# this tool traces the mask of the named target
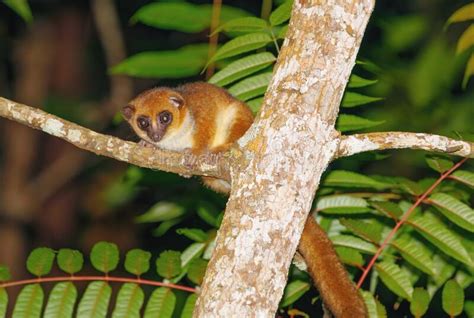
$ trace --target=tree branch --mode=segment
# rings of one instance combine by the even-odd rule
[[[377,133],[357,134],[346,136],[341,136],[341,141],[336,156],[337,158],[350,156],[358,153],[375,150],[396,149],[421,149],[434,152],[440,152],[463,157],[474,158],[474,143],[465,141],[461,141],[438,135],[421,133],[399,132],[375,132]]]
[[[136,143],[125,141],[118,138],[97,133],[93,131],[35,108],[0,97],[0,116],[10,119],[35,129],[41,130],[49,134],[60,138],[80,148],[100,155],[105,156],[146,168],[157,169],[169,172],[177,173],[184,176],[197,175],[202,175],[221,178],[230,181],[229,166],[229,153],[209,154],[197,156],[186,153],[171,152],[153,148],[144,147]]]

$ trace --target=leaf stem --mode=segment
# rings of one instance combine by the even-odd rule
[[[464,158],[456,164],[450,169],[442,174],[416,201],[407,211],[396,225],[384,240],[370,261],[368,265],[362,274],[357,284],[357,288],[360,288],[371,269],[382,252],[399,229],[407,220],[411,214],[427,197],[439,184],[458,168],[469,158]]]
[[[37,283],[62,282],[60,281],[102,281],[111,282],[130,283],[134,283],[142,285],[149,285],[153,286],[166,287],[174,289],[181,290],[193,293],[196,293],[196,289],[189,287],[170,283],[166,283],[149,280],[145,280],[140,278],[128,278],[124,277],[102,276],[64,276],[62,277],[41,277],[29,279],[7,282],[0,284],[0,288],[5,288],[30,284]]]

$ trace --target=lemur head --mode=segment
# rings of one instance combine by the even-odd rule
[[[173,89],[165,88],[156,88],[144,92],[131,101],[127,106],[123,107],[122,114],[140,138],[153,144],[158,145],[165,135],[179,129],[186,114],[185,104],[185,100],[181,94]]]

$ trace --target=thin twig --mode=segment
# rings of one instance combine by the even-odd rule
[[[363,272],[357,284],[357,288],[360,288],[371,269],[382,252],[394,236],[399,229],[407,220],[411,214],[427,197],[438,185],[465,162],[468,158],[464,158],[456,164],[450,169],[444,173],[423,193],[417,200],[406,212],[396,225],[387,236],[382,243],[370,261],[368,265]]]
[[[110,282],[131,283],[171,288],[179,290],[187,291],[192,293],[196,293],[196,289],[194,288],[184,286],[170,283],[166,283],[149,280],[145,280],[140,278],[128,278],[122,277],[100,276],[66,276],[64,277],[41,277],[37,278],[14,281],[3,283],[0,284],[0,288],[5,288],[30,284],[41,283],[57,282],[68,281],[101,281]]]

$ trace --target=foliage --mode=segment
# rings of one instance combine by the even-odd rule
[[[67,249],[61,249],[57,255],[51,249],[41,247],[33,250],[28,258],[27,265],[29,272],[38,277],[33,284],[25,281],[18,298],[9,306],[13,306],[13,316],[18,317],[39,317],[44,309],[44,317],[73,317],[73,313],[77,311],[76,317],[107,317],[110,309],[112,317],[140,317],[141,310],[145,307],[145,317],[170,317],[175,312],[179,313],[181,309],[175,306],[177,296],[170,287],[176,286],[143,279],[139,277],[149,271],[150,267],[151,253],[137,249],[130,250],[126,255],[124,270],[137,278],[110,276],[110,272],[114,270],[120,261],[116,245],[108,242],[99,242],[92,248],[89,258],[95,268],[104,274],[104,276],[88,276],[76,275],[82,270],[83,254],[77,250]],[[180,276],[172,281],[176,284],[188,274],[192,276],[191,282],[201,282],[205,267],[204,261],[196,256],[193,260],[196,265],[191,264],[185,267],[181,267],[180,257],[181,253],[174,251],[169,251],[161,254],[157,261],[157,271],[167,277]],[[7,275],[1,275],[0,280],[0,317],[4,317],[8,306],[8,294],[2,283],[9,279]],[[182,317],[188,317],[195,302],[195,295],[190,295],[182,312]],[[58,268],[71,276],[48,277],[51,271],[55,258]],[[115,300],[112,299],[112,292],[111,281],[122,282]],[[82,295],[75,285],[75,281],[90,281]],[[156,288],[150,295],[146,295],[141,285],[165,286]],[[54,284],[50,292],[46,295],[44,291],[43,282],[61,281]],[[110,303],[115,303],[114,307],[110,308]],[[6,273],[6,268],[2,267],[2,271]],[[176,255],[179,259],[176,265]]]
[[[135,219],[139,223],[158,225],[152,233],[159,237],[176,232],[187,245],[183,250],[165,250],[154,260],[150,252],[134,249],[127,253],[123,268],[141,281],[123,282],[117,295],[111,294],[111,287],[106,278],[120,266],[119,250],[115,244],[102,242],[95,245],[90,256],[92,266],[103,273],[104,280],[91,282],[81,296],[71,278],[55,284],[49,294],[45,294],[42,283],[25,286],[16,300],[8,299],[7,289],[0,286],[0,317],[4,316],[9,302],[16,316],[21,317],[28,311],[33,317],[45,310],[48,317],[70,317],[76,308],[79,317],[91,316],[136,317],[143,311],[146,317],[190,317],[196,300],[195,293],[184,296],[167,286],[155,288],[150,294],[142,288],[142,275],[149,275],[156,282],[156,274],[164,278],[166,283],[199,285],[214,245],[216,232],[222,219],[223,199],[204,192],[184,199],[168,195],[177,182],[168,175],[131,168],[118,184],[123,191],[111,186],[115,201],[122,205],[132,198],[137,188],[164,185],[164,194],[144,213]],[[362,293],[371,317],[387,317],[384,305],[389,308],[404,304],[416,318],[429,314],[435,297],[441,297],[443,310],[452,317],[464,311],[472,317],[474,303],[463,299],[473,281],[474,213],[471,207],[474,174],[465,166],[452,174],[416,209],[377,261],[369,283],[363,285]],[[465,119],[445,118],[453,104],[460,107],[473,106],[467,101],[449,99],[441,94],[454,86],[456,64],[443,41],[438,38],[426,39],[430,24],[420,15],[411,14],[379,21],[384,51],[363,52],[362,56],[372,58],[358,60],[341,105],[342,114],[338,118],[337,127],[340,132],[355,132],[375,127],[396,128],[403,122],[426,131],[426,122],[434,122],[434,127],[463,127]],[[283,40],[287,31],[292,1],[280,1],[267,20],[237,8],[223,6],[220,26],[213,32],[221,32],[226,39],[209,60],[207,43],[192,43],[173,50],[147,51],[132,55],[111,69],[110,73],[155,79],[180,79],[198,75],[208,64],[215,63],[218,70],[208,82],[226,88],[238,98],[248,103],[255,113],[259,111]],[[398,172],[385,176],[350,171],[346,166],[336,166],[324,176],[314,205],[318,220],[325,227],[340,257],[354,277],[359,277],[359,271],[377,251],[387,234],[432,182],[432,178],[409,179],[396,176]],[[177,2],[153,2],[140,8],[129,21],[155,28],[186,33],[195,38],[210,27],[212,5]],[[83,270],[84,262],[82,252],[63,248],[57,253],[47,247],[32,251],[27,263],[28,270],[37,277],[47,278],[56,256],[59,269],[74,277]],[[289,312],[297,312],[298,301],[313,293],[308,276],[293,267],[280,307]],[[462,84],[465,88],[474,73],[473,27],[471,23],[458,38],[456,53],[459,59],[468,58]],[[452,157],[426,156],[426,164],[411,163],[434,177],[453,167]],[[448,20],[446,26],[473,20],[473,3],[458,9]],[[28,22],[32,16],[26,1],[3,0]],[[404,70],[399,70],[400,58],[408,52],[413,55],[413,62]],[[0,266],[0,281],[10,280],[8,269]],[[439,111],[424,121],[428,105]],[[157,265],[150,272],[150,264]],[[370,154],[370,161],[377,156]]]

